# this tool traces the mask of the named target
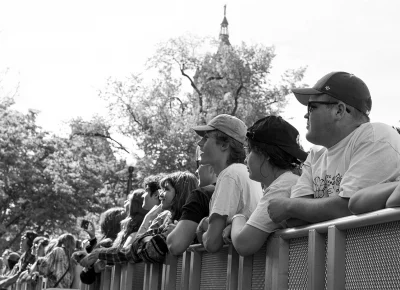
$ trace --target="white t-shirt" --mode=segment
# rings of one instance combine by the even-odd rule
[[[267,208],[269,199],[272,195],[276,196],[277,195],[285,197],[290,197],[291,192],[291,188],[295,185],[299,178],[298,176],[289,171],[282,174],[275,180],[271,183],[269,187],[265,189],[265,193],[258,204],[256,210],[252,214],[247,222],[247,224],[252,226],[262,231],[270,233],[282,227],[281,225],[275,223],[270,219]]]
[[[234,215],[239,213],[243,214],[248,218],[255,209],[262,196],[262,190],[261,183],[254,181],[249,178],[249,174],[247,168],[244,164],[235,163],[222,170],[218,176],[215,189],[210,202],[210,216],[214,213],[230,218]]]
[[[400,136],[395,129],[385,124],[379,123],[365,123],[360,126],[345,138],[329,149],[320,146],[313,147],[304,164],[302,170],[302,174],[294,188],[293,186],[291,197],[299,197],[313,194],[315,199],[334,195],[338,195],[342,197],[349,198],[359,190],[379,183],[383,183],[395,180],[400,174]]]

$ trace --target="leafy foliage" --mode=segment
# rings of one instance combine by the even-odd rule
[[[24,230],[33,229],[38,232],[59,233],[67,231],[72,232],[76,231],[76,218],[90,213],[98,213],[118,202],[125,192],[121,190],[124,183],[115,173],[126,165],[116,160],[108,143],[105,139],[94,139],[72,134],[69,138],[63,138],[51,135],[36,125],[36,118],[37,112],[31,110],[27,115],[11,109],[12,103],[11,99],[4,99],[0,104],[0,223],[2,227],[0,231],[0,249],[14,244]],[[79,120],[71,123],[73,131],[83,127]]]
[[[210,38],[203,38],[188,35],[171,39],[158,45],[155,54],[147,61],[148,73],[153,81],[146,84],[142,75],[133,75],[124,80],[109,80],[104,90],[100,91],[100,96],[108,101],[110,114],[112,121],[124,135],[129,136],[134,140],[137,147],[144,152],[144,157],[138,159],[139,177],[160,172],[169,172],[177,170],[195,170],[195,153],[197,136],[190,128],[198,124],[204,124],[217,115],[223,113],[234,115],[241,119],[248,125],[260,118],[270,114],[278,114],[286,104],[286,96],[291,88],[299,85],[306,68],[285,71],[279,84],[274,85],[268,80],[272,61],[275,56],[274,48],[261,45],[247,45],[243,43],[239,46],[226,45]]]

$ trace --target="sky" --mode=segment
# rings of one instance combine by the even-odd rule
[[[400,1],[394,0],[302,0],[272,1],[268,0],[226,1],[214,0],[192,1],[185,0],[151,1],[56,1],[0,1],[0,70],[5,90],[12,91],[15,86],[19,85],[15,108],[25,112],[28,108],[40,111],[38,122],[44,129],[59,133],[65,121],[79,116],[88,119],[94,114],[107,115],[105,104],[98,96],[98,91],[104,87],[108,77],[123,78],[132,73],[142,72],[145,61],[153,54],[157,43],[189,33],[201,36],[218,36],[223,16],[223,6],[227,4],[230,40],[231,44],[239,44],[243,41],[250,44],[261,43],[268,46],[275,46],[276,57],[273,63],[272,77],[277,77],[286,70],[306,66],[307,70],[303,82],[311,86],[320,78],[331,71],[346,71],[360,77],[369,87],[372,97],[371,121],[400,126],[398,113],[399,95],[397,85],[400,81],[400,20],[398,16]],[[289,104],[282,115],[300,131],[302,145],[307,149],[312,145],[305,140],[306,121],[303,117],[307,110],[291,94],[288,98]],[[130,147],[129,140],[123,140],[125,146]]]

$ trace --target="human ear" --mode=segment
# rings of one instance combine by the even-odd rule
[[[228,150],[229,146],[230,145],[226,142],[221,142],[220,145],[221,150],[224,151]]]
[[[339,103],[337,106],[337,108],[335,112],[335,116],[339,119],[340,119],[345,115],[346,111],[346,105],[342,103]]]

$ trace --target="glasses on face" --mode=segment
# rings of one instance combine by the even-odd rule
[[[313,110],[317,108],[312,105],[314,104],[331,105],[333,105],[339,104],[339,102],[335,102],[319,101],[309,101],[307,107],[308,111],[308,115],[310,115]],[[350,111],[346,106],[346,112],[349,113],[350,113]]]

